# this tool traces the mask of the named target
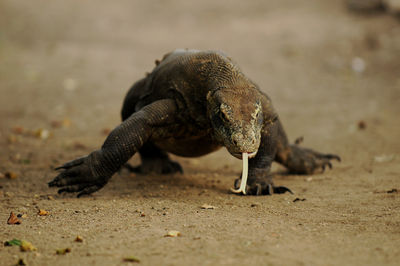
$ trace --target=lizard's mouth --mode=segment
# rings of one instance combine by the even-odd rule
[[[242,154],[244,153],[234,152],[236,153],[231,153],[233,156],[239,159],[242,159]],[[255,157],[258,151],[257,149],[257,151],[249,153],[248,151],[247,155],[248,153],[248,158],[252,158]]]

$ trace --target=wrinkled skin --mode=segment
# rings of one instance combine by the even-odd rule
[[[274,186],[270,172],[271,165],[274,160],[286,166],[290,172],[298,174],[311,174],[317,170],[332,167],[331,160],[341,160],[337,155],[319,153],[312,150],[289,144],[281,123],[268,97],[260,91],[256,84],[247,78],[233,61],[223,53],[214,51],[177,50],[166,55],[161,61],[156,61],[156,66],[151,73],[134,84],[125,98],[121,114],[123,122],[111,132],[101,148],[84,157],[69,162],[59,167],[63,171],[49,183],[49,187],[60,187],[59,192],[78,192],[78,197],[101,189],[108,181],[123,165],[134,172],[145,174],[151,172],[162,174],[182,172],[181,165],[169,159],[168,152],[181,156],[194,157],[203,155],[224,147],[234,156],[241,159],[243,153],[248,153],[250,157],[246,194],[255,195],[266,195],[291,191],[285,187]],[[137,151],[141,155],[142,164],[136,167],[125,164]],[[234,183],[237,189],[240,178]]]
[[[220,90],[213,93],[211,92],[207,95],[208,109],[208,113],[214,132],[215,138],[234,156],[240,159],[243,152],[252,153],[257,152],[261,141],[261,133],[264,121],[260,95],[248,95],[248,97],[242,97],[233,91],[229,90]]]

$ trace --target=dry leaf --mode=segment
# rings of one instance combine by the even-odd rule
[[[62,126],[62,122],[57,120],[52,120],[54,121],[50,121],[52,122],[50,123],[53,128],[60,128]]]
[[[36,249],[35,245],[34,247],[33,244],[27,241],[23,240],[21,241],[20,250],[23,251],[35,251]]]
[[[71,120],[67,118],[64,118],[62,121],[58,120],[54,120],[50,123],[53,128],[60,128],[62,127],[67,128],[71,126]]]
[[[105,129],[102,129],[101,134],[102,132],[102,135],[108,136],[110,134],[111,130],[112,129],[107,128],[103,128]]]
[[[298,197],[294,199],[293,202],[301,201],[305,201],[307,199],[303,198],[298,198]]]
[[[213,205],[203,204],[201,207],[201,209],[214,209],[217,207],[211,206]]]
[[[181,233],[180,232],[175,230],[172,230],[168,232],[165,236],[166,237],[176,237],[181,236]]]
[[[390,154],[392,155],[385,155],[375,156],[374,158],[375,162],[381,163],[385,162],[389,162],[395,159],[396,155],[394,154]]]
[[[16,215],[12,212],[11,212],[9,217],[7,221],[7,224],[21,224],[21,220],[18,219]]]
[[[68,118],[64,118],[62,122],[62,126],[68,128],[66,127],[70,127],[72,123],[70,119]]]
[[[281,236],[277,233],[272,232],[270,235],[271,237],[278,238]]]
[[[5,177],[9,179],[14,179],[18,177],[18,175],[14,172],[9,171],[5,173]]]
[[[49,212],[45,210],[41,209],[39,209],[38,214],[40,216],[45,216],[49,215]]]
[[[33,132],[32,131],[33,136],[34,136],[43,140],[45,140],[49,138],[50,136],[51,135],[49,130],[40,128],[38,129]]]
[[[66,253],[70,253],[71,251],[71,249],[69,248],[63,248],[65,249],[60,249],[56,250],[56,254],[59,255],[65,255]]]
[[[12,144],[19,142],[19,138],[17,136],[13,135],[9,135],[8,138],[7,137],[9,143]]]
[[[18,134],[19,135],[24,133],[24,128],[20,126],[16,126],[14,127],[13,127],[12,131],[14,134]]]
[[[140,259],[134,256],[130,256],[125,258],[124,257],[123,261],[128,262],[134,262],[139,263],[140,261]]]
[[[4,193],[4,196],[7,197],[12,197],[15,195],[13,194],[15,193],[11,192],[8,191]]]

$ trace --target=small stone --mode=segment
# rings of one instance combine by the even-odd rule
[[[38,214],[40,216],[45,216],[49,215],[49,212],[43,209],[39,209]]]
[[[14,195],[14,193],[12,192],[6,192],[4,193],[5,197],[13,197]]]
[[[295,140],[295,144],[297,145],[301,144],[304,140],[304,137],[302,136],[300,137],[299,137]]]
[[[82,237],[78,235],[78,237],[77,235],[74,241],[76,242],[78,242],[82,243],[83,242],[83,238]]]
[[[205,204],[204,203],[201,207],[201,209],[215,209],[215,207],[211,205]]]
[[[69,78],[65,78],[63,82],[63,86],[66,91],[75,91],[77,88],[77,81],[75,79]]]
[[[351,64],[353,71],[357,73],[361,73],[365,71],[366,65],[365,61],[361,58],[360,57],[356,57],[352,60]]]
[[[40,128],[33,132],[33,135],[40,139],[44,140],[48,139],[50,135],[50,131],[49,131],[45,129]]]
[[[27,265],[23,259],[19,259],[17,263],[15,264],[18,266],[26,266]]]
[[[366,122],[362,120],[358,122],[358,129],[362,130],[366,129]]]
[[[176,237],[181,236],[181,233],[180,232],[175,230],[172,230],[168,232],[165,236],[166,237]]]

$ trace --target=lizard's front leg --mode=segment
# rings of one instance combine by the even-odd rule
[[[66,192],[79,192],[78,197],[83,195],[92,193],[102,188],[116,171],[134,155],[151,136],[158,126],[158,128],[173,122],[177,111],[175,102],[170,99],[166,99],[157,101],[145,107],[132,115],[112,131],[105,141],[101,149],[95,151],[84,157],[69,162],[55,169],[57,170],[62,169],[64,170],[48,184],[51,187],[60,187],[59,193]]]
[[[274,121],[264,126],[260,145],[257,153],[255,157],[249,160],[248,176],[246,189],[244,194],[255,195],[270,195],[274,193],[280,194],[283,193],[288,192],[292,193],[290,189],[282,186],[274,186],[272,179],[272,174],[270,173],[271,165],[275,157],[277,150],[276,144],[277,142],[278,127]],[[239,187],[243,187],[245,185],[241,177],[235,181],[235,186],[236,190],[231,190],[234,192],[240,192]],[[243,156],[242,160],[247,160],[247,156]],[[242,177],[246,174],[243,172]]]

